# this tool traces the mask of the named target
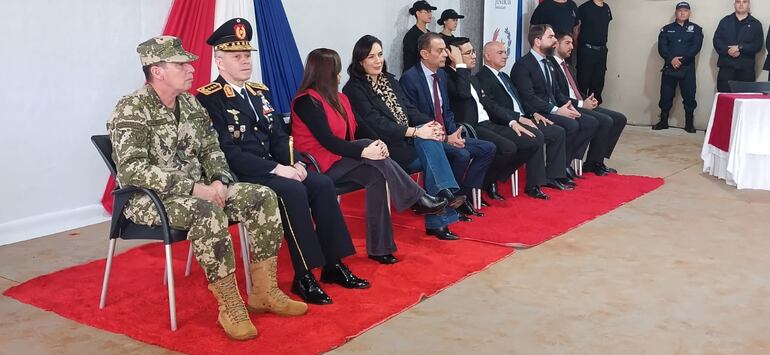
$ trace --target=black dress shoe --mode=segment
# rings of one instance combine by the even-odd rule
[[[458,215],[458,221],[463,222],[468,222],[472,221],[472,218],[464,214],[460,213]]]
[[[481,201],[481,205],[484,207],[489,207],[490,205],[487,201],[482,198]]]
[[[417,215],[424,214],[438,214],[442,213],[447,206],[448,202],[445,198],[435,197],[428,194],[425,192],[411,208]]]
[[[569,189],[574,189],[577,185],[574,181],[568,178],[559,178],[555,180],[557,181],[568,188]]]
[[[549,200],[550,198],[549,196],[542,192],[542,191],[539,187],[535,186],[536,187],[529,187],[525,188],[525,193],[529,196],[536,199]]]
[[[312,273],[308,273],[298,277],[296,275],[291,286],[291,292],[299,296],[304,302],[321,305],[329,304],[333,303],[332,299],[327,295],[318,283]]]
[[[567,178],[573,179],[580,179],[585,178],[577,174],[575,170],[571,166],[567,168],[566,171]]]
[[[462,205],[466,201],[467,197],[464,195],[455,195],[448,189],[443,189],[438,192],[436,196],[441,198],[445,198],[448,202],[447,207],[452,208],[456,208]]]
[[[502,196],[498,194],[497,186],[498,185],[494,183],[485,189],[487,193],[487,194],[491,199],[499,201],[505,200],[506,199]]]
[[[333,283],[349,289],[365,289],[370,287],[370,283],[366,280],[358,277],[352,273],[346,265],[340,262],[331,266],[326,266],[322,269],[321,276],[321,281],[327,283]]]
[[[616,174],[618,173],[616,169],[607,166],[603,163],[601,163],[601,167],[608,173],[612,174]]]
[[[608,170],[603,168],[603,164],[599,163],[590,162],[586,162],[583,167],[584,171],[591,172],[598,176],[606,176],[609,172]]]
[[[471,216],[471,215],[480,217],[484,216],[484,213],[474,209],[470,202],[466,200],[464,204],[458,207],[456,210],[460,213],[467,216]]]
[[[427,229],[426,227],[426,234],[435,236],[439,239],[442,240],[456,240],[460,239],[460,237],[454,233],[450,232],[447,226],[446,226],[436,229]]]
[[[569,187],[563,184],[559,181],[555,179],[550,179],[542,186],[562,191],[575,189],[573,187]]]
[[[382,264],[394,264],[398,262],[399,260],[392,254],[385,254],[387,255],[382,255],[378,256],[374,255],[368,255],[369,258],[378,262]]]
[[[696,133],[696,129],[692,126],[687,126],[683,129],[688,133]]]

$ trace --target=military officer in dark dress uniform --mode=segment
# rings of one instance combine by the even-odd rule
[[[679,2],[676,6],[676,20],[662,28],[658,40],[658,48],[660,56],[664,59],[664,66],[662,70],[662,75],[659,106],[661,110],[659,122],[652,127],[653,130],[668,129],[669,112],[672,107],[676,89],[678,84],[682,94],[686,120],[685,130],[690,133],[695,133],[694,122],[694,111],[697,106],[696,98],[696,81],[695,58],[701,49],[703,40],[702,28],[696,24],[689,21],[690,15],[690,6],[688,2]]]
[[[342,262],[342,258],[356,253],[336,198],[335,188],[331,179],[324,175],[306,171],[296,155],[290,159],[289,137],[284,129],[283,119],[275,113],[270,101],[268,88],[264,85],[247,81],[251,75],[251,51],[255,50],[249,42],[252,36],[252,27],[245,19],[235,18],[224,23],[208,38],[207,43],[214,47],[216,64],[221,75],[215,81],[198,89],[197,98],[208,111],[219,137],[220,146],[224,152],[230,167],[240,180],[266,186],[275,191],[278,196],[286,243],[289,248],[295,272],[292,291],[309,303],[326,304],[333,302],[313,276],[311,269],[322,266],[321,281],[338,284],[347,288],[369,288],[368,282],[355,276]]]

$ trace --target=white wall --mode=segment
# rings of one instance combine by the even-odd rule
[[[0,175],[0,245],[102,221],[107,218],[99,203],[109,173],[90,142],[89,136],[106,132],[105,123],[119,97],[141,86],[144,81],[135,48],[138,43],[161,32],[172,0],[111,1],[87,0],[55,1],[54,0],[0,1],[0,46],[3,50],[0,65],[3,69],[0,99],[0,115],[3,125],[0,135],[2,171]]]
[[[353,46],[358,39],[364,35],[369,34],[379,38],[383,43],[384,51],[389,71],[399,77],[401,73],[402,40],[405,34],[415,23],[414,16],[409,15],[408,10],[415,1],[407,0],[375,1],[371,0],[284,0],[283,2],[303,63],[308,53],[316,48],[323,47],[333,49],[339,53],[343,63],[343,85],[347,80],[346,69],[350,62]],[[434,13],[434,22],[427,27],[432,31],[439,31],[443,28],[435,24],[443,10],[453,8],[466,17],[460,21],[455,36],[468,36],[480,49],[482,30],[482,18],[483,4],[482,0],[431,0],[430,4],[438,8]]]
[[[610,25],[608,68],[604,98],[606,106],[626,113],[631,124],[650,125],[658,121],[659,110],[658,105],[661,75],[660,70],[664,64],[657,51],[657,38],[661,27],[674,20],[674,10],[677,0],[608,0],[613,12],[613,20]],[[711,111],[716,85],[716,63],[718,57],[712,46],[713,35],[720,20],[734,11],[732,0],[689,0],[693,10],[691,20],[704,28],[704,38],[703,47],[697,59],[697,95],[698,107],[695,113],[695,126],[699,129],[705,129]],[[752,5],[752,15],[762,22],[766,37],[770,18],[770,0],[753,0]],[[684,127],[684,114],[681,101],[681,96],[677,93],[670,123]],[[767,80],[767,71],[760,71],[766,57],[764,49],[757,57],[757,73],[760,80]]]

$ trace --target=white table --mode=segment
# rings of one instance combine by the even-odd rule
[[[770,190],[770,96],[760,94],[756,94],[754,98],[749,98],[742,95],[716,94],[702,149],[701,156],[704,162],[703,171],[724,180],[730,185],[735,186],[739,189],[759,189]],[[729,126],[725,120],[712,132],[716,120],[730,119],[728,110],[725,114],[725,106],[718,110],[718,105],[727,105],[729,100],[734,100],[734,106],[732,112],[732,122]],[[712,134],[719,135],[725,139],[729,133],[729,148],[723,143],[718,145]],[[720,95],[728,95],[721,100]],[[723,114],[716,117],[718,111]],[[719,149],[717,145],[727,149]]]

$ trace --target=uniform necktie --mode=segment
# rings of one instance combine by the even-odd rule
[[[435,120],[444,126],[443,112],[442,114],[441,102],[439,96],[439,92],[438,79],[437,74],[432,74],[433,80],[433,100],[434,108]]]
[[[575,95],[577,100],[583,100],[583,98],[580,92],[577,87],[575,80],[569,69],[569,67],[564,60],[561,64],[567,78],[569,85],[573,91]]]

